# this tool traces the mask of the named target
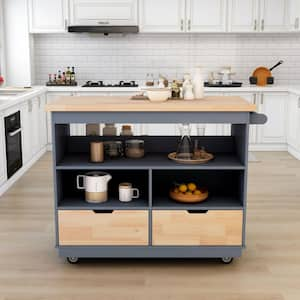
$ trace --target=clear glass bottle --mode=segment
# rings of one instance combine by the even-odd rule
[[[192,141],[190,135],[190,125],[186,123],[184,125],[183,123],[180,129],[181,131],[181,138],[178,144],[176,156],[176,158],[181,159],[186,159],[188,160],[193,158],[193,148]]]
[[[117,134],[117,128],[116,128],[114,123],[106,123],[104,128],[103,129],[103,136],[116,136]]]

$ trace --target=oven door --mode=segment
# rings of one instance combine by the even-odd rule
[[[22,167],[22,155],[21,134],[21,128],[16,128],[18,129],[7,131],[6,134],[6,147],[7,169],[7,177],[10,178],[16,171]]]

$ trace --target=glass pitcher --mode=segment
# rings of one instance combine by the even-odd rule
[[[180,128],[181,134],[181,138],[178,144],[176,155],[176,158],[181,159],[188,159],[186,160],[192,159],[193,155],[193,148],[192,141],[190,135],[190,124],[184,123],[186,124],[182,124]]]

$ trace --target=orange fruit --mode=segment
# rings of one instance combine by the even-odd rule
[[[201,191],[199,190],[195,190],[194,193],[194,195],[201,195]]]
[[[195,183],[189,183],[188,186],[189,191],[193,192],[194,191],[198,188],[197,187]]]
[[[179,191],[183,193],[185,193],[188,189],[187,185],[183,184],[182,183],[179,187]]]

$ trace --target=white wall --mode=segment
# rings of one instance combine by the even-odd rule
[[[55,73],[59,68],[76,65],[79,81],[94,80],[135,80],[144,81],[147,73],[152,72],[156,75],[160,72],[173,78],[181,78],[184,72],[188,72],[193,66],[200,65],[204,67],[206,71],[216,71],[222,66],[231,65],[237,73],[235,79],[247,81],[254,68],[260,65],[264,65],[270,67],[282,58],[286,63],[273,72],[277,83],[284,84],[300,84],[300,34],[266,35],[249,34],[239,35],[230,34],[184,35],[177,34],[161,35],[148,35],[144,34],[121,36],[112,35],[105,37],[99,34],[65,34],[47,35],[35,35],[35,67],[36,83],[43,84],[47,79],[49,73]]]
[[[28,33],[27,3],[26,0],[4,0],[3,6],[4,16],[5,39],[5,43],[6,75],[6,85],[23,86],[31,86],[31,79],[30,42],[30,37]]]
[[[2,0],[0,0],[0,75],[1,75],[5,77],[5,66],[4,49],[4,31],[3,14],[3,5]]]

